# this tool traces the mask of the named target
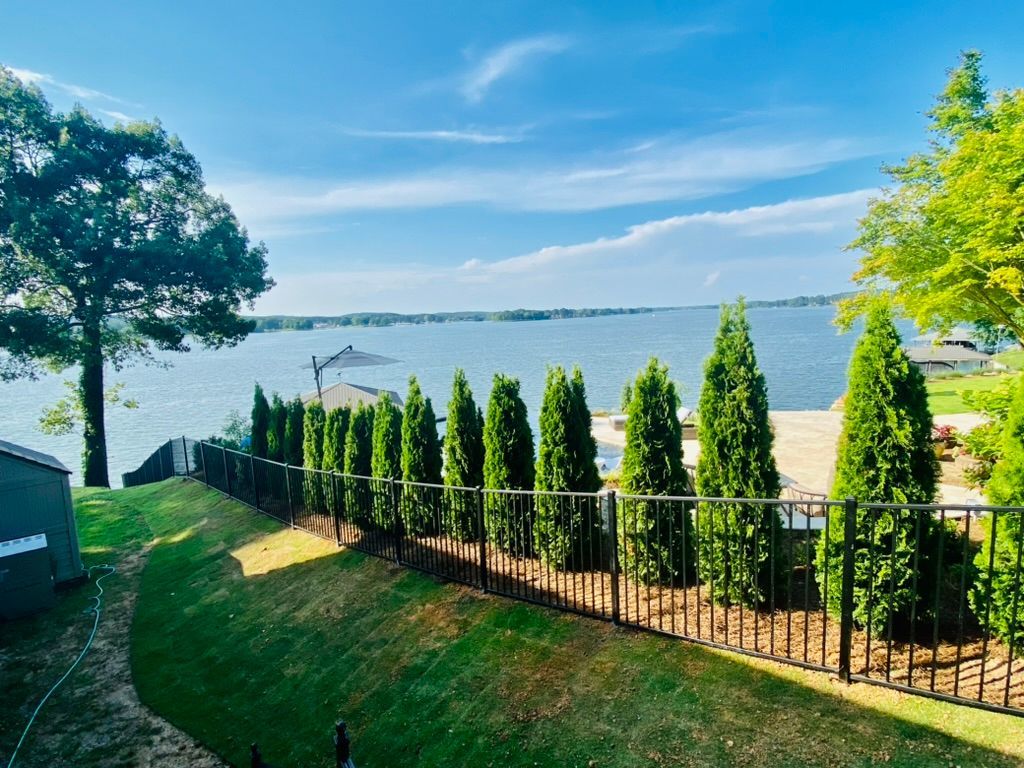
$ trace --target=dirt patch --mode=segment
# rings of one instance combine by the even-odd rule
[[[142,569],[148,556],[148,549],[125,557],[117,563],[118,573],[104,580],[105,595],[99,628],[88,656],[43,708],[17,760],[16,766],[72,766],[93,765],[116,766],[187,766],[191,768],[211,768],[228,765],[192,738],[154,713],[140,702],[132,681],[129,644],[131,624]],[[30,671],[44,667],[44,660],[59,658],[71,663],[81,649],[83,634],[71,627],[51,644],[33,649],[18,659],[8,659],[12,667]],[[25,723],[38,701],[38,697],[24,706]],[[39,677],[37,695],[41,697],[50,683]],[[79,587],[90,595],[96,592],[92,583]],[[91,624],[91,616],[75,615],[75,620]],[[4,755],[0,761],[5,765],[10,755]]]

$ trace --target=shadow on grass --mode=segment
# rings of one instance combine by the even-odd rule
[[[250,742],[257,739],[271,762],[294,765],[330,765],[332,723],[341,716],[350,722],[357,763],[371,765],[530,765],[869,766],[1020,765],[1024,754],[1024,721],[862,686],[855,693],[824,675],[744,659],[675,640],[629,631],[451,585],[295,531],[281,535],[278,524],[198,486],[167,483],[163,502],[147,511],[147,521],[160,539],[144,572],[133,632],[133,672],[141,697],[157,711],[234,762],[244,764]],[[277,558],[277,548],[295,553],[256,575],[244,576],[244,561],[250,557]],[[172,542],[173,532],[191,526],[194,535]]]

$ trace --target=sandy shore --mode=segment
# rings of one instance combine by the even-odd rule
[[[831,411],[771,411],[770,416],[775,432],[775,456],[779,471],[793,482],[807,490],[825,493],[831,488],[836,455],[836,448],[842,425],[843,413]],[[625,442],[625,432],[612,429],[607,417],[594,417],[593,433],[599,443],[623,448]],[[941,484],[940,500],[949,504],[966,503],[971,500],[982,501],[979,492],[958,486]],[[952,425],[961,431],[968,431],[983,420],[976,412],[938,416],[934,419],[936,424]],[[699,455],[699,442],[687,440],[683,442],[684,460],[690,464],[695,463]]]

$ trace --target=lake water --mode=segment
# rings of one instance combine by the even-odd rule
[[[718,321],[718,310],[685,310],[652,314],[528,322],[463,323],[375,328],[346,328],[253,335],[235,348],[167,356],[172,367],[141,366],[108,374],[108,383],[125,382],[125,396],[139,400],[138,410],[108,409],[108,446],[112,482],[118,483],[121,473],[135,468],[157,445],[172,436],[204,437],[219,431],[231,409],[248,415],[254,381],[287,398],[313,389],[312,371],[299,368],[312,354],[331,355],[347,345],[400,359],[399,365],[345,370],[346,381],[405,392],[409,375],[415,373],[440,416],[445,413],[454,367],[464,367],[479,405],[485,405],[493,373],[503,372],[519,377],[535,430],[547,364],[581,365],[591,408],[616,409],[623,386],[654,354],[667,364],[680,387],[683,404],[694,408],[698,397],[704,359],[710,352]],[[827,409],[844,391],[846,370],[856,334],[838,334],[832,323],[833,307],[748,309],[758,357],[768,383],[771,407],[777,410]],[[39,381],[0,384],[0,402],[4,416],[0,438],[54,454],[78,474],[80,448],[79,436],[49,437],[36,428],[43,408],[65,394],[61,382],[75,373],[49,377]],[[325,385],[335,381],[336,371],[325,371]]]

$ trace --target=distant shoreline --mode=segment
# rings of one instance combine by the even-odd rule
[[[348,327],[378,327],[463,322],[518,322],[643,314],[672,311],[717,309],[717,304],[661,307],[550,309],[542,310],[520,309],[485,312],[472,311],[408,314],[380,312],[352,313],[336,316],[313,315],[308,316],[274,315],[249,317],[257,323],[253,332],[258,333]],[[790,299],[747,301],[748,308],[818,307],[835,305],[838,301],[853,296],[852,292],[834,294],[794,297]]]

